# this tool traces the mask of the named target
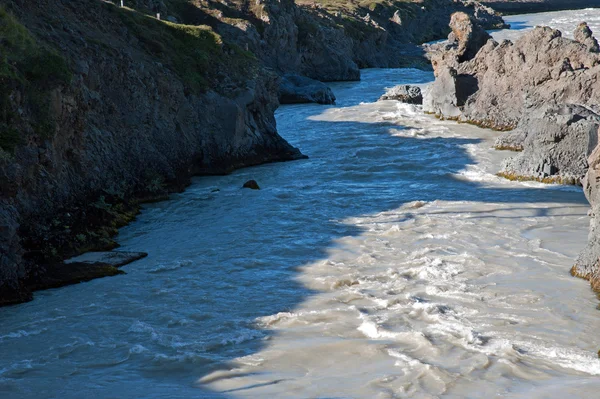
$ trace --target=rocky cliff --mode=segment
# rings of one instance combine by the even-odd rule
[[[353,0],[298,0],[259,0],[255,1],[239,0],[226,1],[212,0],[193,1],[173,0],[125,0],[139,11],[153,15],[158,11],[167,18],[190,25],[206,24],[227,39],[250,51],[268,67],[281,74],[298,74],[321,81],[358,80],[360,76],[359,68],[415,66],[425,68],[429,67],[421,48],[414,44],[445,37],[449,31],[447,26],[451,13],[462,10],[487,29],[504,27],[503,19],[491,9],[469,0],[408,0],[362,2]]]
[[[578,183],[587,170],[587,158],[596,143],[595,131],[598,121],[598,107],[600,95],[596,88],[600,72],[600,55],[597,44],[586,24],[577,27],[574,40],[563,38],[561,32],[545,27],[539,27],[524,35],[514,43],[507,41],[497,43],[481,30],[464,14],[456,14],[452,19],[452,42],[435,53],[432,58],[436,79],[424,100],[424,110],[440,117],[454,119],[498,130],[511,132],[499,138],[496,146],[500,149],[510,149],[523,152],[506,161],[502,174],[509,178]]]
[[[277,77],[261,68],[253,55],[224,40],[207,26],[184,26],[156,20],[133,10],[94,0],[60,1],[39,1],[13,0],[0,10],[2,66],[1,71],[0,150],[0,305],[30,298],[29,286],[38,286],[54,263],[88,249],[114,247],[110,238],[118,227],[134,217],[138,200],[164,197],[168,191],[185,187],[191,175],[229,172],[235,168],[267,162],[296,159],[303,156],[276,133],[274,114],[277,103]]]

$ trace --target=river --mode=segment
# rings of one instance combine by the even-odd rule
[[[299,105],[281,107],[277,114],[279,132],[311,158],[306,160],[248,168],[226,176],[197,178],[184,193],[173,195],[170,201],[146,205],[136,221],[119,232],[121,250],[146,251],[150,256],[123,268],[128,274],[36,293],[34,302],[0,309],[0,397],[5,398],[184,398],[364,398],[565,397],[594,397],[600,388],[600,348],[598,300],[585,281],[569,276],[569,268],[586,241],[589,207],[580,188],[505,181],[495,176],[506,153],[490,149],[497,133],[424,116],[418,107],[389,101],[375,102],[385,88],[402,83],[426,85],[433,78],[430,72],[403,70],[364,70],[362,82],[331,84],[339,100],[335,106]],[[513,36],[534,23],[559,21],[572,29],[585,13],[599,24],[597,9],[510,17],[517,30],[496,34]],[[240,188],[247,179],[258,180],[261,191]]]

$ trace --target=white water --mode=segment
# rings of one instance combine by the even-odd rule
[[[120,397],[288,398],[501,397],[595,397],[600,385],[600,363],[596,351],[600,349],[598,301],[585,282],[571,277],[567,271],[587,238],[588,206],[579,188],[507,182],[494,176],[505,153],[490,150],[496,133],[423,116],[417,107],[388,102],[374,103],[387,85],[428,82],[432,75],[416,70],[365,70],[361,82],[332,85],[339,99],[337,106],[300,105],[282,107],[277,116],[280,133],[312,157],[308,160],[249,168],[224,177],[200,178],[184,193],[170,201],[147,206],[138,221],[123,229],[118,238],[124,250],[149,251],[149,257],[125,267],[128,274],[38,293],[34,302],[0,309],[0,396],[4,398],[108,398]],[[243,181],[257,179],[262,191],[241,190]],[[561,13],[574,22],[579,22],[580,13]]]

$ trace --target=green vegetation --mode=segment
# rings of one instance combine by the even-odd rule
[[[18,131],[13,128],[8,127],[0,130],[0,148],[7,152],[12,153],[17,145],[21,144],[22,139]]]
[[[15,128],[18,116],[13,112],[9,95],[16,90],[20,90],[31,99],[31,108],[32,115],[35,119],[36,132],[45,138],[51,137],[55,128],[55,122],[49,110],[50,98],[50,91],[60,85],[67,85],[72,77],[65,60],[56,52],[39,44],[28,30],[17,21],[15,17],[0,6],[0,148],[7,152],[12,153],[17,145],[21,144],[24,140],[21,134]]]
[[[146,49],[164,64],[173,70],[193,92],[204,92],[210,87],[218,87],[216,83],[228,78],[235,83],[242,83],[248,80],[248,76],[256,73],[258,64],[253,54],[243,50],[232,44],[224,43],[221,37],[208,26],[204,25],[197,26],[178,24],[160,20],[132,9],[115,7],[111,4],[106,3],[107,7],[118,14],[123,22],[140,41]]]

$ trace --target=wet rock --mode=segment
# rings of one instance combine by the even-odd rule
[[[97,264],[102,264],[118,268],[143,258],[149,254],[142,252],[110,251],[105,251],[103,252],[88,252],[78,256],[65,260],[64,263],[68,265],[71,264],[86,264],[90,265]]]
[[[388,100],[394,100],[410,104],[416,104],[420,105],[423,103],[423,99],[420,87],[416,86],[406,85],[399,85],[386,90],[385,94],[382,95],[379,99],[379,101]]]
[[[39,272],[29,276],[26,282],[27,288],[31,291],[55,288],[87,281],[98,278],[113,276],[126,273],[118,268],[147,256],[147,254],[142,252],[130,252],[113,251],[109,252],[90,252],[58,263],[54,263],[47,265]]]
[[[287,74],[282,77],[279,88],[278,96],[281,104],[311,103],[328,104],[335,104],[335,96],[329,87],[323,83],[303,76]]]
[[[255,190],[260,190],[260,188],[258,184],[255,180],[249,180],[243,184],[243,188],[247,188]]]

